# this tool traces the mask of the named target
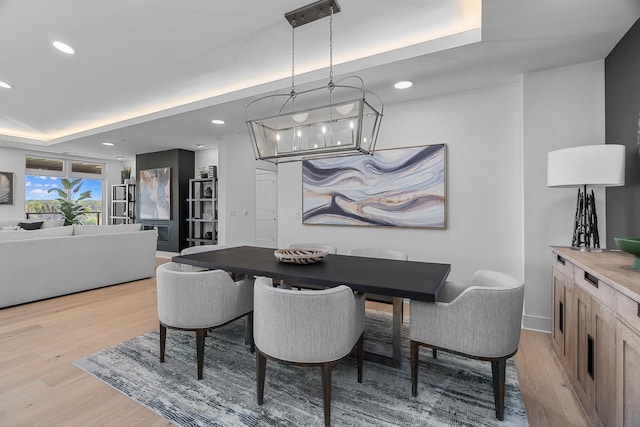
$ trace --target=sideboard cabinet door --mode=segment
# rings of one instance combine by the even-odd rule
[[[640,426],[640,333],[633,330],[617,319],[616,344],[617,360],[616,425],[622,427],[635,427]]]
[[[616,317],[614,312],[596,300],[592,299],[591,335],[595,341],[593,368],[594,372],[594,420],[597,425],[610,426],[615,425],[615,390],[616,368]]]

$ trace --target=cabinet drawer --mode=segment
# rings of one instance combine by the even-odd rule
[[[552,253],[552,266],[556,269],[561,272],[566,276],[573,279],[574,269],[574,265],[568,260],[561,255],[556,253]]]
[[[640,333],[640,302],[632,299],[618,292],[617,297],[617,311],[618,317],[622,319],[627,325],[636,330],[636,332]]]
[[[598,279],[593,275],[577,266],[574,267],[574,283],[582,288],[600,302],[612,310],[615,310],[616,306],[616,296],[617,292],[611,287]]]

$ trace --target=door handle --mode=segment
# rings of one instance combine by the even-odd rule
[[[563,302],[559,302],[559,329],[561,333],[563,333],[564,317],[564,307]]]
[[[594,340],[588,333],[587,338],[587,371],[592,380],[594,379]]]

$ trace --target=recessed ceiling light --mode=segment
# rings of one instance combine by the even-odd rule
[[[110,142],[103,142],[102,145],[109,146],[114,146],[114,143]]]
[[[3,81],[0,81],[0,87],[8,89],[12,88],[13,87],[9,84]]]
[[[202,144],[197,144],[196,147],[199,148],[204,148],[204,145]]]
[[[394,86],[397,89],[405,89],[409,88],[414,84],[410,81],[402,81],[395,83]]]
[[[58,41],[55,41],[52,43],[54,47],[64,53],[69,54],[74,54],[75,52],[73,48],[66,44],[62,42]]]
[[[119,156],[115,159],[119,160],[123,160],[123,157]]]
[[[225,121],[220,119],[215,119],[211,120],[211,123],[218,125],[221,125],[225,123]]]

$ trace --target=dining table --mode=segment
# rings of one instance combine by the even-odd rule
[[[403,313],[403,300],[408,299],[427,302],[435,302],[451,270],[451,264],[419,261],[396,260],[334,254],[328,254],[319,262],[308,264],[301,264],[281,262],[275,257],[273,248],[250,246],[238,246],[204,252],[174,256],[171,261],[207,269],[219,269],[238,274],[269,277],[276,283],[280,281],[326,287],[345,285],[357,292],[393,297],[393,307],[392,356],[384,355],[365,351],[365,359],[393,367],[400,367],[402,358],[401,346]]]

